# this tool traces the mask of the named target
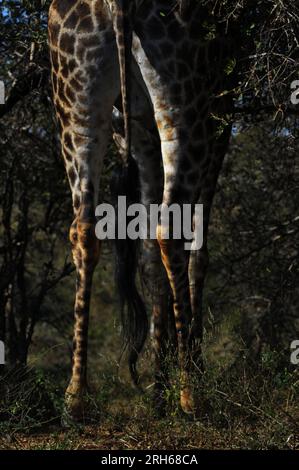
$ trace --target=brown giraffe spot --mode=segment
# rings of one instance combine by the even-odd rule
[[[81,110],[81,114],[80,115],[76,114],[73,114],[73,119],[74,123],[78,125],[78,126],[85,127],[87,123],[86,119],[84,116],[84,110]],[[77,142],[78,144],[79,140],[79,136],[78,135],[78,140],[76,136],[75,143]],[[80,137],[80,141],[82,142],[83,137]]]
[[[123,29],[123,19],[122,15],[118,15],[116,18],[115,22],[116,28],[119,34],[121,34],[121,33]]]
[[[85,38],[82,38],[81,42],[82,46],[88,49],[89,48],[94,47],[98,47],[100,42],[99,39],[99,37],[95,34],[90,36],[89,36]]]
[[[93,62],[99,59],[101,51],[101,48],[95,48],[97,49],[92,49],[87,52],[86,57],[87,61],[89,62]]]
[[[68,162],[72,162],[72,155],[65,149],[63,149],[63,153],[64,157]]]
[[[86,73],[92,77],[96,76],[97,72],[98,72],[98,68],[97,67],[93,65],[90,65],[86,67]]]
[[[74,148],[71,135],[69,132],[66,132],[64,135],[64,143],[67,148],[71,151],[75,150],[74,149]]]
[[[82,144],[83,146],[86,141],[86,139],[84,137],[77,134],[74,137],[74,142],[76,147],[80,147]],[[85,124],[85,121],[84,122]]]
[[[75,59],[71,59],[70,61],[69,59],[68,65],[70,73],[72,73],[77,66],[78,65]]]
[[[52,6],[62,19],[63,18],[64,18],[69,11],[72,6],[73,2],[72,0],[55,0],[52,5]]]
[[[88,2],[80,1],[76,9],[78,16],[81,18],[90,14],[90,8],[87,3]]]
[[[93,24],[92,20],[90,16],[83,18],[80,22],[78,28],[78,32],[81,33],[88,32],[93,29]]]
[[[90,220],[91,216],[92,218],[94,214],[94,209],[92,201],[93,197],[90,193],[88,196],[85,192],[82,198],[82,204],[80,212],[80,220]],[[88,234],[86,234],[84,239],[79,241],[82,241],[83,246],[89,246],[88,245],[89,239]],[[83,240],[85,241],[85,245],[84,244]],[[92,235],[93,234],[89,235],[92,236]]]
[[[94,8],[94,12],[97,24],[99,24],[103,26],[107,24],[106,16],[103,14],[104,12],[103,4],[99,2],[97,2]]]
[[[74,197],[74,201],[73,204],[75,209],[78,210],[80,206],[80,199],[79,195],[76,194]]]
[[[78,158],[77,157],[79,156],[75,156],[74,163],[75,168],[78,174],[79,165],[78,167]]]
[[[54,73],[52,76],[52,81],[54,93],[57,93],[58,85],[57,77]]]
[[[51,60],[54,71],[57,73],[59,68],[59,64],[58,55],[57,51],[53,50],[51,50]]]
[[[82,105],[87,104],[87,98],[85,94],[78,94],[76,95],[78,100]]]
[[[83,72],[79,70],[79,71],[75,73],[75,79],[82,83],[86,82],[85,81],[85,78]]]
[[[70,29],[73,30],[75,29],[79,20],[78,14],[76,12],[72,12],[66,20],[64,24],[64,28]]]
[[[52,23],[51,26],[50,30],[49,28],[49,33],[52,46],[57,46],[58,44],[58,40],[60,29],[60,25],[57,23]]]
[[[75,101],[75,94],[71,88],[67,84],[65,91],[67,97],[71,102]]]
[[[57,117],[58,130],[60,136],[61,135],[63,131],[63,123],[60,117],[58,116]]]
[[[72,88],[77,92],[78,92],[82,91],[83,87],[82,86],[77,80],[73,78],[70,82],[71,83],[69,83]]]
[[[84,62],[85,59],[86,49],[81,43],[78,46],[76,51],[76,55],[80,63]]]
[[[76,173],[73,167],[70,167],[69,171],[68,169],[68,175],[70,182],[71,186],[74,186],[76,181],[77,177]]]
[[[69,74],[69,70],[67,66],[68,65],[64,65],[61,70],[61,74],[63,78],[67,79]]]
[[[114,41],[114,31],[110,29],[105,31],[104,30],[103,36],[104,42],[109,43],[109,42]]]
[[[74,35],[68,33],[64,33],[61,35],[60,42],[60,49],[68,54],[74,55],[74,49],[75,39]]]

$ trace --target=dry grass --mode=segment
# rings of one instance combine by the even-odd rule
[[[178,404],[179,389],[176,369],[171,366],[171,386],[167,394],[167,413],[164,419],[156,419],[151,399],[152,371],[147,368],[152,359],[149,347],[140,363],[145,393],[140,395],[131,385],[124,360],[119,367],[119,355],[121,347],[115,313],[115,307],[106,284],[101,282],[92,307],[89,366],[92,392],[89,401],[90,412],[85,425],[64,429],[59,425],[63,407],[63,391],[66,385],[69,372],[69,351],[65,341],[57,337],[51,328],[41,325],[31,352],[29,368],[21,381],[19,373],[9,374],[0,379],[0,386],[2,399],[0,403],[0,449],[7,449],[244,449],[295,449],[299,447],[299,411],[298,402],[299,378],[298,369],[290,370],[283,365],[279,354],[272,351],[265,351],[259,363],[253,363],[242,349],[242,344],[235,332],[235,313],[216,329],[211,327],[205,338],[205,354],[206,372],[199,386],[199,391],[202,408],[197,418],[191,420],[181,414]]]

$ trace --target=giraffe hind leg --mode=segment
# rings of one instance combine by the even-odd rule
[[[98,201],[98,192],[101,163],[106,150],[107,143],[109,136],[109,129],[105,127],[94,129],[95,135],[81,136],[77,140],[76,155],[82,157],[76,160],[78,169],[76,173],[76,182],[74,186],[80,188],[80,192],[76,192],[73,198],[74,202],[74,212],[75,218],[70,230],[70,238],[77,277],[74,313],[75,318],[73,348],[73,360],[71,380],[66,391],[66,412],[76,419],[81,419],[85,413],[85,397],[87,389],[87,356],[89,315],[92,281],[94,271],[100,257],[100,243],[95,234],[95,208]],[[76,133],[69,130],[69,134],[76,140]],[[105,119],[109,123],[109,115]]]
[[[95,208],[98,202],[99,182],[103,159],[106,152],[110,131],[112,107],[120,91],[117,52],[112,22],[105,3],[99,2],[72,2],[68,0],[64,2],[53,0],[49,13],[49,40],[51,55],[54,101],[59,125],[63,155],[73,197],[74,221],[70,230],[70,237],[77,276],[74,312],[75,321],[74,330],[72,375],[65,395],[66,417],[81,419],[86,414],[85,399],[87,384],[87,355],[89,312],[93,272],[99,259],[100,245],[95,235]]]

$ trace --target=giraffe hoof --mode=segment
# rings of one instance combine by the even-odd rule
[[[87,407],[87,403],[86,388],[76,387],[70,384],[67,389],[65,395],[64,409],[63,418],[63,423],[71,425],[78,423],[84,422],[86,419]]]
[[[69,417],[69,418],[75,422],[79,422],[84,420],[85,412],[84,401],[82,396],[80,397],[67,395],[65,399],[65,412]]]
[[[61,424],[62,428],[66,429],[77,428],[80,423],[81,425],[81,421],[77,419],[75,419],[73,415],[71,413],[65,405],[61,416]]]
[[[181,407],[184,413],[190,415],[195,415],[197,411],[197,407],[195,401],[193,393],[190,389],[186,388],[185,387],[182,391],[181,389],[180,397],[180,401]]]

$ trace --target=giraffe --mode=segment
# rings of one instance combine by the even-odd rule
[[[151,281],[154,325],[155,377],[155,396],[158,404],[163,402],[163,392],[167,373],[164,366],[167,341],[172,337],[177,346],[180,375],[180,401],[183,411],[193,414],[197,406],[191,375],[201,369],[202,311],[202,295],[208,263],[208,251],[207,244],[210,213],[219,171],[229,144],[231,129],[226,117],[233,112],[233,103],[231,95],[222,91],[229,89],[231,79],[223,72],[233,46],[229,38],[221,29],[209,40],[204,24],[204,11],[199,2],[191,0],[172,1],[150,0],[119,1],[115,0],[53,0],[49,12],[49,41],[51,57],[53,95],[61,141],[62,153],[72,193],[74,220],[70,229],[70,238],[77,277],[74,313],[75,317],[72,375],[66,393],[66,409],[73,418],[80,419],[84,414],[84,398],[87,387],[87,344],[89,308],[93,273],[100,256],[100,243],[95,234],[95,208],[98,203],[101,170],[113,124],[115,141],[123,158],[124,173],[131,179],[130,189],[137,186],[137,177],[140,181],[141,201],[147,206],[153,203],[175,204],[203,204],[204,216],[203,225],[204,241],[201,250],[188,252],[184,248],[184,240],[168,239],[160,222],[157,227],[157,240],[146,240],[144,248],[145,263]],[[132,343],[130,353],[130,368],[133,379],[137,382],[136,362],[147,335],[147,316],[134,282],[135,271],[128,258],[127,274],[131,268],[131,280],[127,279],[123,287],[124,298],[130,304],[131,326],[134,331],[128,331]],[[132,178],[134,163],[138,170]],[[168,334],[167,324],[175,334]]]

